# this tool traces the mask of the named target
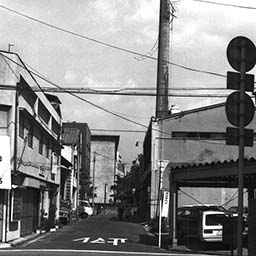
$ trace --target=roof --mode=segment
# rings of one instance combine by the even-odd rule
[[[238,158],[237,160],[231,159],[232,160],[218,161],[215,160],[211,162],[199,163],[170,163],[172,169],[186,169],[200,167],[204,167],[218,165],[233,164],[238,162]],[[252,157],[249,158],[245,158],[245,162],[250,162],[255,161],[256,164],[256,158]]]
[[[79,139],[80,135],[80,130],[75,128],[63,128],[62,139],[63,144],[66,145],[75,145],[79,144],[80,138]]]
[[[173,181],[177,182],[180,187],[228,187],[233,188],[237,187],[238,181],[238,164],[239,160],[221,161],[212,161],[211,163],[189,164],[185,164],[178,166],[173,166],[170,164],[167,166],[173,170],[171,172]],[[244,176],[244,188],[248,188],[256,183],[256,159],[252,157],[248,159],[245,159],[244,164],[243,172]]]
[[[220,103],[219,103],[206,106],[192,109],[183,111],[176,113],[168,115],[164,117],[163,118],[163,119],[167,119],[170,118],[183,116],[189,114],[205,111],[210,109],[221,108],[219,107],[224,107],[226,103],[224,102]]]

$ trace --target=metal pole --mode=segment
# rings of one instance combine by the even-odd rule
[[[160,162],[159,179],[160,183],[159,188],[159,232],[158,247],[161,248],[161,234],[162,218],[162,181],[163,177],[162,164],[162,159]]]
[[[80,145],[81,145],[80,143],[81,139],[79,140],[78,149],[78,155],[77,170],[77,196],[76,203],[77,215],[77,219],[79,219],[79,207],[80,191],[80,177],[81,161],[81,154]],[[80,135],[81,137],[81,134]]]
[[[92,180],[93,185],[92,192],[92,205],[93,211],[94,213],[94,209],[95,201],[94,203],[95,199],[94,201],[95,187],[95,169],[96,155],[94,150],[93,161],[93,182]]]
[[[244,118],[245,112],[245,84],[246,62],[246,44],[245,40],[242,40],[241,46],[241,62],[240,71],[241,75],[240,88],[240,110],[239,133],[239,155],[238,178],[238,214],[237,247],[237,254],[238,256],[242,256],[243,246],[243,199],[244,179],[243,175],[244,163],[244,136],[245,116]]]
[[[109,184],[105,183],[104,190],[104,216],[105,214],[106,200],[106,196],[107,190],[106,192],[107,188],[107,185]]]

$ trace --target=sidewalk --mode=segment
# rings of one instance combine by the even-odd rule
[[[41,238],[46,236],[52,232],[54,232],[58,229],[53,228],[55,229],[51,229],[49,232],[43,231],[37,233],[33,233],[23,237],[18,238],[14,240],[4,243],[5,242],[0,242],[0,249],[16,247],[17,246],[21,246],[21,245],[25,246],[30,243],[33,242],[34,242]]]

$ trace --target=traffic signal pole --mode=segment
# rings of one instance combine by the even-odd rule
[[[246,41],[242,39],[241,48],[241,61],[240,72],[241,76],[240,85],[240,111],[239,116],[240,114],[239,133],[239,155],[238,178],[238,218],[237,241],[237,254],[238,256],[242,256],[243,246],[243,203],[244,177],[244,150],[245,144],[244,142],[245,138],[244,134],[245,126],[245,84],[246,62]]]
[[[256,48],[252,41],[245,37],[241,36],[232,39],[230,42],[227,49],[227,57],[230,65],[240,73],[228,72],[227,75],[227,88],[237,90],[228,96],[226,103],[226,112],[228,121],[237,128],[227,127],[227,132],[226,145],[239,145],[238,174],[238,208],[237,231],[237,256],[243,256],[243,212],[244,182],[244,159],[245,155],[244,150],[245,146],[253,147],[253,129],[244,129],[253,119],[255,111],[255,106],[251,99],[247,94],[246,91],[254,92],[254,76],[246,73],[254,67],[256,62]]]

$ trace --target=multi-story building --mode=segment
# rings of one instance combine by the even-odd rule
[[[95,190],[95,194],[94,203],[102,205],[103,204],[108,204],[112,203],[114,199],[113,196],[113,191],[110,186],[114,185],[116,170],[116,160],[117,152],[119,141],[119,136],[109,135],[91,135],[91,157],[93,160],[91,164],[91,175],[94,185]]]
[[[60,104],[58,99],[45,94],[41,91],[35,93],[30,86],[38,87],[38,83],[17,54],[1,52],[0,61],[0,82],[1,86],[0,95],[0,130],[1,158],[4,168],[0,168],[0,174],[2,182],[0,186],[0,240],[6,242],[26,235],[36,231],[41,225],[42,217],[47,217],[49,221],[49,226],[55,226],[55,217],[58,213],[60,174],[59,167],[61,119]]]
[[[84,200],[84,199],[88,199],[88,195],[90,190],[90,170],[91,138],[91,133],[89,127],[86,123],[70,122],[66,122],[64,123],[63,124],[63,129],[76,129],[79,131],[80,135],[80,151],[81,157],[79,165],[80,166],[79,175],[79,199]]]
[[[65,200],[70,202],[72,208],[76,209],[78,202],[78,181],[80,168],[81,156],[81,134],[79,129],[75,128],[63,128],[62,135],[62,141],[63,147],[61,152],[63,165],[61,165],[61,188],[60,199]]]

